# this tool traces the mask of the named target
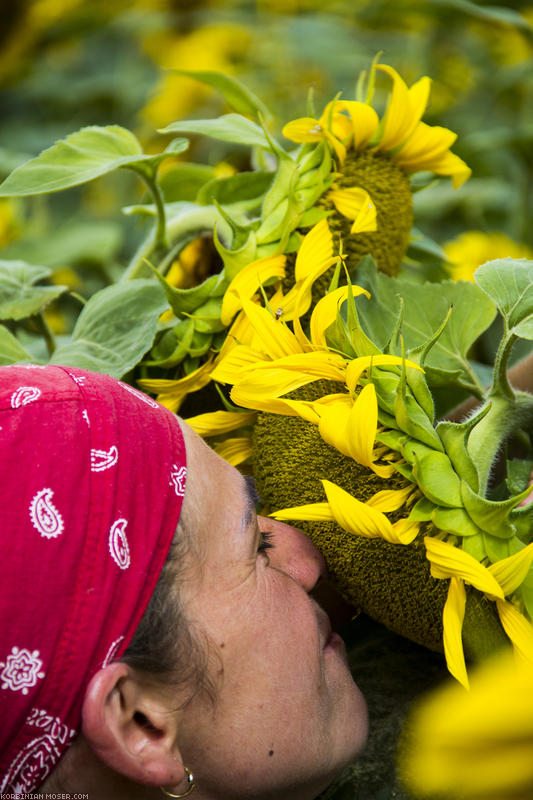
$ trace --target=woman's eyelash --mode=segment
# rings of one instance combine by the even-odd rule
[[[274,547],[274,544],[272,540],[273,536],[273,531],[260,531],[260,542],[258,546],[258,552],[264,552]]]

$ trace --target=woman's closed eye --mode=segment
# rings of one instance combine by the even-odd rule
[[[260,539],[259,544],[257,550],[258,553],[264,553],[275,546],[272,540],[274,535],[272,531],[259,531]]]

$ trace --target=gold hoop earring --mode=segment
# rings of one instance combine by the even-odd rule
[[[185,792],[178,794],[173,793],[167,790],[163,787],[159,787],[163,793],[167,796],[171,798],[184,798],[190,795],[194,790],[196,786],[194,782],[194,777],[190,770],[186,767],[184,767],[188,787]]]

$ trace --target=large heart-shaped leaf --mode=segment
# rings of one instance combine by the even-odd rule
[[[371,293],[371,299],[360,298],[357,302],[357,311],[364,330],[380,348],[386,347],[400,312],[400,296],[404,304],[404,313],[401,328],[407,352],[414,350],[427,342],[443,322],[452,306],[452,311],[449,321],[441,335],[428,354],[425,364],[430,381],[438,383],[440,379],[470,387],[474,379],[467,355],[472,344],[491,323],[496,315],[495,304],[476,286],[468,282],[415,283],[406,279],[392,278],[377,271],[373,258],[367,257],[360,262],[355,280]]]
[[[487,295],[493,299],[506,321],[508,330],[521,338],[533,340],[533,261],[524,259],[513,259],[507,258],[490,261],[479,267],[475,273],[475,281]]]
[[[133,280],[108,287],[93,295],[82,310],[74,329],[70,342],[59,346],[53,354],[51,363],[75,366],[107,374],[119,378],[132,368],[151,346],[156,332],[159,316],[168,306],[163,289],[159,284],[149,280]]]
[[[238,144],[268,148],[269,143],[262,128],[253,122],[238,114],[228,114],[215,119],[197,120],[183,120],[175,122],[158,132],[163,133],[184,132],[202,134],[218,140],[226,141]]]
[[[155,156],[143,154],[141,146],[133,133],[119,125],[103,126],[90,126],[73,133],[15,169],[0,186],[0,196],[19,196],[44,194],[62,190],[82,184],[122,167],[134,167],[142,163],[155,164],[167,155],[174,155],[187,147],[187,140],[178,140],[170,144],[166,153]]]
[[[19,260],[14,261],[0,260],[0,319],[6,319],[19,320],[36,314],[51,301],[63,293],[68,288],[64,286],[40,286],[34,284],[47,277],[52,273],[45,267],[31,265]]]

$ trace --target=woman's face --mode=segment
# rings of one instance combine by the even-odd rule
[[[211,676],[218,690],[214,705],[198,694],[187,707],[179,737],[181,754],[197,779],[197,798],[313,798],[361,749],[367,737],[366,703],[348,671],[343,641],[335,634],[331,635],[328,617],[308,594],[325,572],[323,558],[308,538],[293,528],[255,515],[254,501],[242,476],[206,446],[199,437],[185,430],[189,469],[185,502],[193,505],[184,518],[197,520],[190,534],[200,555],[200,569],[193,568],[182,592],[190,621],[212,641],[219,658],[211,659]],[[272,531],[272,548],[262,553],[260,531]]]

